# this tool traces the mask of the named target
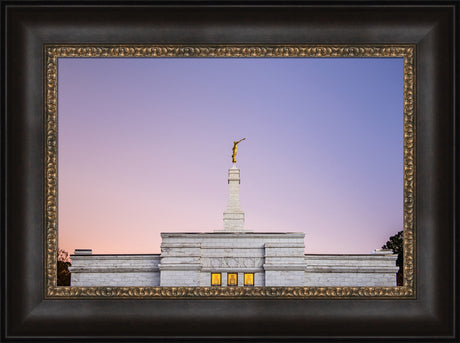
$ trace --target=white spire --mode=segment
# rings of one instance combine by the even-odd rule
[[[240,231],[244,230],[244,212],[241,210],[240,205],[239,189],[240,181],[240,171],[234,163],[231,169],[229,169],[228,174],[229,194],[229,198],[227,208],[223,215],[224,225],[224,231]]]

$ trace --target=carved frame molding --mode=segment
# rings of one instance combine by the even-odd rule
[[[100,298],[156,298],[160,299],[211,298],[253,299],[314,298],[381,298],[416,299],[416,225],[415,221],[416,205],[416,160],[416,49],[415,45],[293,45],[151,45],[130,44],[90,45],[44,45],[45,101],[45,137],[46,141],[44,182],[45,186],[45,279],[45,298],[77,299]],[[57,65],[58,59],[63,57],[119,58],[124,57],[179,57],[183,58],[192,57],[268,57],[277,58],[304,57],[308,58],[335,57],[359,58],[366,57],[399,57],[404,59],[404,214],[404,286],[386,287],[73,287],[57,286],[57,212],[58,208],[57,199]]]

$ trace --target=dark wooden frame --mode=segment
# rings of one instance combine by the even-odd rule
[[[60,341],[82,339],[86,341],[181,340],[210,341],[239,339],[269,341],[295,340],[386,339],[452,341],[457,340],[454,271],[456,238],[454,230],[454,147],[455,137],[454,104],[456,18],[459,3],[452,1],[427,2],[421,1],[381,3],[377,1],[350,2],[223,2],[116,2],[80,2],[54,1],[29,2],[2,0],[2,73],[5,77],[2,87],[2,225],[2,340],[56,339]],[[375,299],[330,300],[266,299],[134,300],[85,299],[46,300],[44,296],[44,168],[43,43],[142,43],[171,44],[214,43],[263,43],[410,44],[417,45],[417,277],[417,298],[409,300]]]

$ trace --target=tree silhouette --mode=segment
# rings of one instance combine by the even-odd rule
[[[402,287],[403,283],[403,232],[402,230],[395,234],[396,235],[390,237],[386,244],[382,246],[382,249],[391,249],[396,254],[398,254],[396,265],[400,267],[399,268],[397,275],[397,285]]]
[[[69,256],[68,252],[62,249],[58,249],[57,264],[57,286],[70,286],[70,274],[71,274],[68,269],[71,264],[71,260]]]

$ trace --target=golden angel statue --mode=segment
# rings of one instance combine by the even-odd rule
[[[247,138],[244,138],[238,141],[234,141],[233,144],[232,152],[233,150],[232,158],[232,162],[235,163],[236,163],[237,146],[237,144],[238,144],[242,141],[246,139]]]

